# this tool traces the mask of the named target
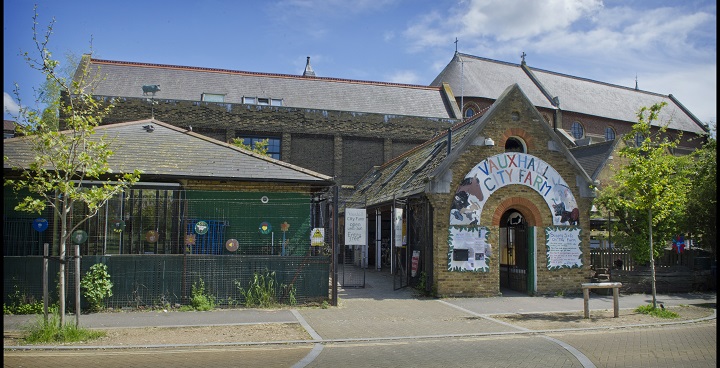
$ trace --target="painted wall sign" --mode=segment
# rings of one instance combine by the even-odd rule
[[[365,209],[358,209],[346,208],[345,213],[345,245],[366,245],[366,235],[367,231],[366,226],[366,213]]]
[[[34,218],[32,225],[33,229],[39,232],[41,232],[45,231],[48,227],[48,223],[47,219],[43,218],[36,218],[35,220]]]
[[[523,185],[533,189],[543,197],[553,215],[553,225],[579,225],[579,212],[576,200],[567,184],[557,171],[550,165],[541,159],[532,155],[517,153],[504,153],[489,157],[478,164],[466,175],[457,188],[451,208],[450,225],[478,225],[483,207],[489,196],[499,189],[508,185]]]
[[[462,226],[450,226],[450,232],[448,241],[449,245],[448,262],[448,271],[456,271],[489,272],[489,259],[492,253],[491,246],[487,241],[488,235],[488,227]]]
[[[549,270],[555,270],[565,268],[577,268],[582,267],[582,255],[580,233],[582,229],[575,227],[568,228],[554,227],[547,227],[545,230],[546,237],[547,257],[547,266]]]

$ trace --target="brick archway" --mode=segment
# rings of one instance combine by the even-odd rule
[[[536,205],[527,199],[522,197],[514,197],[503,200],[497,207],[492,218],[492,226],[501,226],[500,221],[504,213],[508,210],[512,208],[519,210],[523,215],[529,226],[542,226],[542,217],[540,212]]]
[[[528,134],[524,129],[518,128],[510,128],[503,132],[502,141],[502,145],[504,146],[506,141],[511,137],[517,137],[523,140],[528,150],[529,151],[535,149],[535,145],[533,137]]]

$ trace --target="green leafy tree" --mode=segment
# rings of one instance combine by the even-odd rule
[[[231,143],[236,146],[241,148],[247,150],[263,155],[268,156],[268,149],[269,139],[264,140],[255,142],[254,146],[246,145],[244,142],[243,138],[233,138]]]
[[[676,156],[672,154],[681,137],[671,140],[665,135],[666,125],[654,131],[651,124],[658,119],[659,112],[667,103],[661,103],[648,107],[642,107],[638,113],[638,122],[633,126],[632,131],[622,138],[627,142],[634,142],[637,134],[643,138],[640,144],[629,143],[618,152],[623,164],[599,193],[597,201],[619,218],[618,225],[613,231],[614,240],[630,248],[635,259],[641,261],[649,261],[651,269],[652,289],[652,305],[656,308],[655,259],[668,241],[684,227],[687,201],[690,187],[690,155]]]
[[[691,167],[691,187],[687,209],[687,227],[689,232],[693,234],[702,248],[711,251],[714,259],[716,259],[717,231],[717,148],[716,139],[710,137],[702,148],[694,152],[693,156],[694,160]]]
[[[59,256],[60,260],[59,299],[60,326],[64,326],[66,290],[65,269],[67,257],[67,245],[73,232],[91,217],[95,216],[108,200],[139,180],[140,171],[136,170],[131,173],[113,174],[107,159],[114,154],[105,138],[96,136],[95,129],[113,105],[103,105],[91,95],[92,82],[86,69],[80,70],[73,81],[63,78],[58,72],[59,63],[53,59],[47,47],[55,19],[51,21],[43,37],[39,37],[37,32],[38,16],[36,6],[33,21],[33,35],[38,54],[35,58],[25,51],[24,57],[30,67],[41,72],[49,82],[59,89],[64,97],[50,102],[64,118],[66,131],[58,132],[54,126],[54,121],[39,111],[22,106],[16,119],[20,124],[23,148],[28,156],[18,155],[11,159],[4,155],[4,161],[12,167],[17,174],[5,179],[5,183],[17,191],[26,190],[32,194],[21,199],[15,210],[39,213],[49,206],[59,223]],[[72,218],[71,211],[76,204],[86,206],[85,216]],[[90,180],[102,182],[93,186],[86,185]],[[17,84],[14,92],[19,97]]]

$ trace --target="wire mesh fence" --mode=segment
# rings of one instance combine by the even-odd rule
[[[272,280],[272,291],[277,302],[285,304],[305,304],[327,300],[329,295],[329,276],[330,258],[325,256],[288,257],[268,256],[160,255],[117,255],[113,256],[84,256],[81,260],[81,278],[96,263],[106,263],[113,285],[113,295],[105,301],[106,307],[135,309],[179,307],[190,303],[193,287],[202,284],[207,295],[212,297],[218,306],[225,307],[244,306],[246,301],[243,291],[252,287],[256,274]],[[43,294],[42,285],[42,257],[4,257],[4,290],[17,291],[24,296],[25,302],[42,301]],[[51,302],[56,302],[59,294],[59,260],[51,259],[48,272],[49,291]],[[75,292],[75,262],[68,262],[66,269],[66,302],[70,311],[74,308]],[[13,303],[11,292],[5,292],[4,304]],[[84,297],[81,297],[81,308],[87,307]]]

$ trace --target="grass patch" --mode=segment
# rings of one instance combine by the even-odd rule
[[[58,314],[53,313],[46,322],[43,316],[39,316],[38,320],[26,330],[27,335],[24,338],[25,342],[30,344],[45,343],[66,343],[92,340],[106,336],[106,331],[91,330],[77,326],[73,323],[67,323],[63,326],[60,326],[60,318]]]
[[[661,318],[670,319],[679,318],[680,316],[679,314],[664,308],[653,308],[652,303],[647,305],[640,306],[634,310],[639,313],[644,314],[650,315]]]

